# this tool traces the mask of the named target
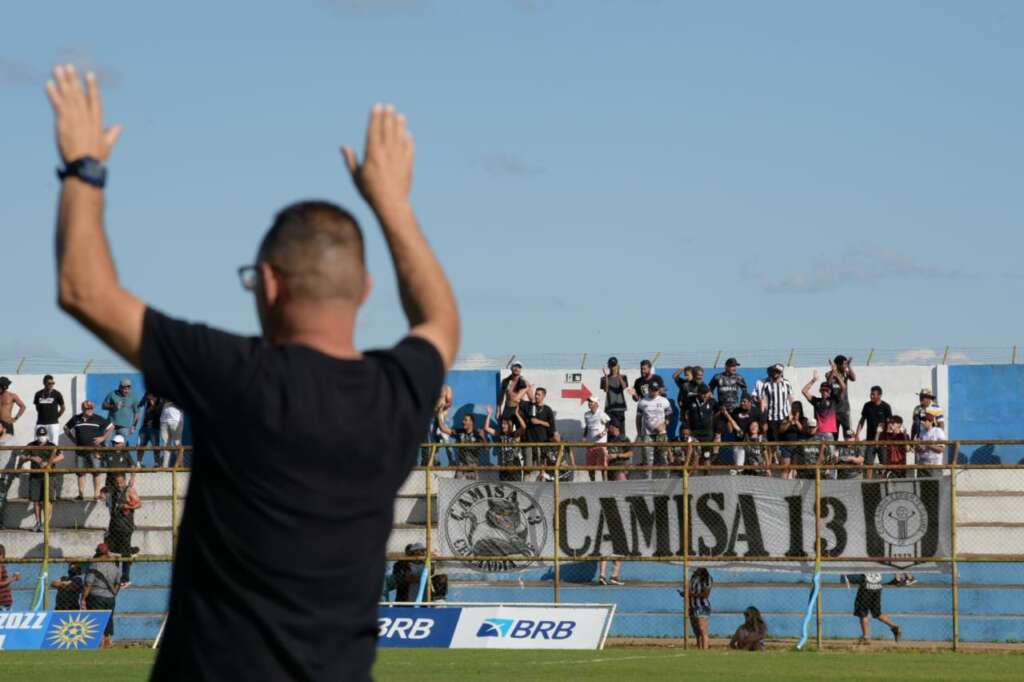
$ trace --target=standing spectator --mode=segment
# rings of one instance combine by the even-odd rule
[[[443,432],[452,437],[455,442],[461,444],[476,444],[485,442],[485,431],[476,429],[473,414],[464,414],[462,421],[462,426],[458,429],[451,429],[446,426],[441,427]],[[478,446],[469,447],[453,448],[458,454],[456,466],[479,467],[481,463],[481,457],[484,448]],[[459,471],[455,472],[455,478],[476,479],[478,474],[477,470],[470,471]],[[489,424],[494,412],[492,407],[488,405],[486,423]]]
[[[119,590],[120,577],[118,568],[111,555],[109,547],[106,543],[99,543],[94,554],[94,558],[108,560],[93,563],[88,570],[84,583],[83,598],[87,610],[102,610],[111,611],[111,616],[103,633],[102,648],[110,648],[114,631],[114,621],[113,612],[116,606],[116,597]]]
[[[848,383],[856,380],[856,375],[852,367],[853,359],[842,355],[837,355],[831,363],[829,371],[824,379],[830,384],[832,395],[836,403],[837,426],[841,431],[844,437],[851,432],[851,410],[849,400],[849,390]]]
[[[64,459],[63,453],[54,449],[24,451],[19,457],[18,462],[19,467],[25,462],[29,462],[33,472],[30,476],[29,499],[33,502],[35,519],[34,532],[43,532],[44,525],[44,491],[46,487],[45,475],[42,470],[52,469]],[[30,442],[27,446],[47,446],[52,444],[49,438],[49,430],[41,425],[36,427],[36,439]],[[53,503],[56,499],[56,479],[51,477],[49,484],[49,494],[50,506],[45,521],[48,525],[53,512]]]
[[[879,440],[884,442],[889,441],[897,443],[905,443],[912,440],[903,427],[903,419],[897,414],[886,420],[885,431],[879,436]],[[894,467],[907,465],[907,456],[908,446],[904,444],[884,444],[884,464]],[[885,471],[887,478],[907,478],[907,470],[902,468],[897,469],[893,468]]]
[[[629,438],[623,434],[621,427],[612,420],[608,425],[607,451],[608,455],[608,465],[612,467],[628,465],[631,461],[633,456]],[[600,560],[599,565],[598,584],[603,585],[612,585],[621,586],[625,584],[621,578],[621,560],[614,560],[610,577],[606,578],[607,560]],[[611,481],[622,481],[627,480],[627,472],[623,470],[609,471],[605,470],[605,479]]]
[[[505,470],[499,471],[499,479],[509,481],[524,481],[522,448],[520,447],[521,435],[525,429],[525,423],[519,411],[514,411],[515,422],[510,419],[500,419],[499,430],[497,434],[489,422],[485,427],[484,431],[499,443],[497,462],[499,467],[519,467],[519,471]]]
[[[892,415],[891,405],[882,400],[883,392],[881,386],[876,385],[871,388],[869,401],[864,404],[856,430],[857,438],[866,425],[867,429],[864,438],[867,442],[880,440],[885,430],[885,424]],[[865,446],[865,464],[872,465],[878,463],[885,463],[883,446],[878,445]],[[865,475],[869,479],[873,478],[874,471],[869,469]]]
[[[46,374],[43,380],[44,388],[36,392],[33,401],[37,414],[37,427],[42,426],[46,428],[49,442],[55,444],[59,443],[60,437],[60,431],[59,422],[66,409],[64,398],[60,392],[54,388],[55,382],[53,375]]]
[[[780,428],[781,424],[789,418],[794,397],[793,388],[789,381],[784,378],[782,364],[777,364],[768,368],[766,379],[759,380],[755,385],[755,397],[760,403],[763,432],[769,442],[779,442]]]
[[[677,406],[681,415],[685,412],[685,408],[689,391],[689,386],[693,379],[693,370],[692,366],[687,366],[677,370],[674,374],[672,378],[678,389],[677,400]]]
[[[713,581],[707,569],[702,567],[696,569],[690,579],[689,588],[689,616],[696,640],[698,649],[709,649],[709,642],[708,625],[711,612],[710,596],[713,586]]]
[[[827,381],[820,384],[818,397],[813,396],[811,392],[812,387],[819,377],[818,371],[814,370],[812,378],[802,389],[802,393],[809,403],[813,406],[816,423],[816,435],[818,439],[833,442],[837,440],[838,426],[838,402],[832,393],[832,385]]]
[[[160,439],[164,448],[160,459],[159,466],[164,467],[169,466],[180,467],[184,464],[183,453],[181,449],[184,424],[183,412],[179,406],[170,400],[164,400],[160,418]],[[172,451],[175,453],[173,459],[171,455]]]
[[[587,470],[591,481],[595,480],[599,474],[603,473],[607,466],[607,451],[603,444],[607,442],[607,426],[611,420],[600,407],[599,399],[591,395],[588,399],[588,410],[584,414],[584,440],[594,444],[586,449],[586,466],[591,467],[601,467],[601,471],[594,469]]]
[[[680,390],[677,400],[681,417],[681,426],[688,426],[685,422],[685,416],[691,403],[696,400],[699,394],[699,388],[704,382],[704,369],[700,366],[693,366],[688,368],[684,368],[684,377],[688,377],[680,383],[678,376],[675,377]]]
[[[935,400],[935,397],[930,388],[921,388],[919,395],[919,405],[914,408],[913,415],[913,422],[911,430],[911,437],[916,440],[921,432],[921,424],[922,418],[925,414],[929,414],[933,417],[934,425],[944,429],[945,426],[943,410]]]
[[[725,365],[725,371],[716,374],[708,385],[713,391],[717,391],[717,401],[725,410],[732,410],[739,406],[742,396],[746,394],[748,389],[744,378],[738,374],[737,369],[741,365],[735,358],[729,357]]]
[[[142,400],[138,403],[138,407],[143,409],[142,426],[140,430],[139,447],[153,446],[157,447],[161,446],[160,435],[160,419],[163,409],[163,401],[151,391],[147,391]],[[159,467],[162,459],[159,450],[152,450],[153,467]],[[144,466],[145,453],[140,448],[137,452],[137,462],[140,467]]]
[[[133,461],[124,436],[116,433],[111,440],[111,444],[108,450],[103,451],[102,458],[107,469],[134,469],[135,465]],[[114,491],[115,481],[117,473],[107,473],[104,486],[100,494],[100,499],[107,501],[108,507],[112,505],[112,500],[111,496]],[[130,472],[129,486],[134,488],[136,475],[134,470]]]
[[[83,571],[81,565],[77,563],[70,563],[68,567],[68,574],[54,581],[50,586],[56,590],[55,611],[76,611],[82,609],[82,595],[84,588],[84,582],[82,576]]]
[[[866,644],[870,638],[870,615],[889,627],[896,642],[900,641],[902,634],[900,627],[888,616],[882,613],[881,601],[882,583],[882,576],[878,573],[868,573],[854,576],[849,580],[859,584],[855,599],[854,615],[859,619],[862,633],[859,643]]]
[[[743,413],[743,407],[737,407],[733,413],[723,410],[722,413],[735,440],[746,441],[745,445],[733,447],[733,464],[740,468],[741,473],[749,475],[766,476],[771,472],[766,468],[759,468],[755,469],[749,467],[765,467],[769,465],[768,453],[763,445],[764,437],[761,433],[759,420],[751,418],[749,412]],[[749,402],[749,398],[745,398],[745,402]]]
[[[539,466],[552,448],[541,444],[553,442],[555,429],[555,415],[552,409],[545,403],[547,391],[544,387],[537,387],[533,393],[533,400],[520,403],[520,411],[526,424],[525,431],[525,441],[527,445],[524,449],[524,459],[526,467]]]
[[[114,425],[95,413],[93,401],[85,400],[81,406],[82,412],[74,416],[67,423],[64,428],[65,433],[74,444],[80,447],[92,447],[102,445],[114,431]],[[99,469],[100,461],[95,450],[77,450],[75,454],[75,467],[81,469],[88,468]],[[84,488],[85,474],[79,472],[77,476],[78,482],[78,495],[75,500],[84,500]],[[93,499],[99,499],[99,483],[100,473],[93,473]]]
[[[141,500],[133,485],[130,486],[124,473],[118,473],[113,475],[113,484],[110,491],[110,518],[106,534],[105,541],[112,552],[126,558],[121,563],[120,589],[130,587],[131,558],[138,550],[130,544],[135,527],[133,514],[141,505]]]
[[[730,410],[721,409],[716,428],[716,432],[722,441],[743,441],[750,432],[750,423],[761,421],[760,411],[754,404],[749,394],[743,393],[738,406]],[[743,446],[730,448],[732,452],[733,464],[739,467],[744,466],[746,452]],[[759,426],[756,433],[763,439],[763,434]]]
[[[845,439],[837,449],[837,460],[839,465],[859,466],[863,466],[865,462],[865,446],[858,444],[857,433],[853,431],[845,433]],[[842,480],[863,478],[863,469],[852,469],[840,468],[836,470],[837,474],[836,478]]]
[[[672,405],[662,394],[663,387],[651,390],[638,402],[637,411],[640,428],[638,432],[638,442],[651,443],[664,443],[668,441],[668,427],[672,414]],[[668,447],[655,445],[641,448],[643,463],[644,467],[669,464]],[[659,471],[654,478],[667,478],[668,471]],[[652,478],[652,471],[648,468],[645,472],[645,478]]]
[[[435,405],[428,435],[428,442],[435,443],[447,443],[451,439],[439,428],[440,423],[447,425],[451,408],[453,404],[453,392],[450,385],[444,384],[442,388],[438,399]],[[449,466],[455,464],[454,449],[447,448],[446,452]],[[431,457],[429,448],[421,455],[421,466],[425,466]],[[435,452],[434,464],[439,463]]]
[[[781,461],[784,467],[781,473],[781,477],[787,479],[793,478],[793,470],[788,468],[791,463],[802,464],[804,457],[804,448],[797,444],[809,439],[813,433],[814,429],[804,415],[803,404],[795,400],[791,405],[791,409],[786,419],[782,421],[778,427],[778,435],[776,439],[788,444],[781,447]],[[814,478],[813,471],[810,478]]]
[[[767,627],[758,609],[750,605],[744,612],[744,622],[735,632],[729,644],[730,649],[749,651],[763,651],[765,647],[765,640],[767,633]]]
[[[123,435],[127,442],[136,431],[138,425],[139,407],[131,396],[132,390],[132,383],[130,379],[124,377],[120,382],[118,388],[107,395],[101,407],[108,411],[107,419],[114,424],[115,434]]]
[[[640,369],[641,375],[636,379],[630,392],[634,402],[638,402],[649,395],[656,392],[664,386],[662,379],[657,375],[653,373],[653,367],[650,360],[645,359],[641,362]],[[637,413],[636,420],[636,430],[639,435],[641,428],[641,417]]]
[[[4,545],[0,544],[0,612],[8,612],[12,610],[13,604],[13,597],[11,585],[21,579],[21,572],[14,572],[13,575],[9,575],[5,565],[6,553],[6,549]]]
[[[625,418],[627,407],[625,395],[629,387],[628,378],[622,374],[618,359],[610,356],[607,363],[607,368],[603,370],[603,374],[599,388],[605,393],[605,411],[613,423],[618,425],[620,430],[625,430]]]
[[[916,464],[925,465],[939,465],[944,464],[945,445],[939,443],[946,440],[946,435],[943,429],[936,425],[936,419],[933,414],[926,412],[920,417],[921,429],[914,441],[919,441],[923,444],[915,446]],[[932,477],[937,478],[943,476],[942,469],[917,469],[917,477],[922,478]]]
[[[497,401],[498,407],[497,413],[500,419],[511,418],[510,411],[518,409],[519,402],[525,397],[528,389],[528,383],[522,375],[523,367],[521,363],[515,361],[510,368],[510,375],[502,380],[499,387],[499,393]]]
[[[9,389],[12,381],[6,376],[0,376],[0,426],[3,432],[0,443],[7,444],[13,443],[15,432],[14,424],[22,417],[27,407],[18,395]],[[19,411],[14,415],[13,410],[16,405]]]
[[[692,437],[699,443],[699,465],[717,464],[717,452],[708,445],[713,442],[720,442],[720,435],[715,433],[716,420],[720,412],[717,402],[713,399],[710,387],[705,384],[700,384],[697,389],[697,397],[691,401],[685,414],[686,435]]]

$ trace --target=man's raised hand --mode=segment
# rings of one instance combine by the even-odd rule
[[[46,84],[47,94],[54,111],[58,149],[64,162],[69,163],[89,155],[105,163],[122,130],[119,124],[105,130],[103,126],[101,97],[95,75],[90,72],[85,75],[85,88],[83,88],[81,79],[73,65],[60,65],[53,69],[53,79]]]
[[[404,202],[408,197],[411,189],[414,157],[414,144],[412,136],[405,127],[405,117],[396,111],[392,105],[377,104],[371,111],[367,132],[366,147],[362,164],[353,148],[342,146],[342,153],[356,185],[360,192],[376,211],[382,209],[390,202]]]

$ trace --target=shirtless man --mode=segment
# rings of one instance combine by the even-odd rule
[[[0,424],[3,428],[3,435],[0,440],[4,444],[12,443],[14,435],[14,423],[19,420],[26,410],[26,405],[18,395],[9,390],[12,381],[7,377],[0,377]],[[13,409],[15,405],[19,406],[17,414],[13,414]]]

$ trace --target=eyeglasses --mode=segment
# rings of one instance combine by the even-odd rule
[[[238,267],[237,271],[242,288],[247,291],[254,291],[258,282],[259,272],[256,265],[246,265]]]

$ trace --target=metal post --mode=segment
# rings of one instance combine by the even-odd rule
[[[662,353],[662,352],[658,351],[655,355],[651,362],[652,362],[652,369],[657,368],[658,364],[658,360],[659,360]]]
[[[786,366],[788,367],[792,367],[793,365],[794,357],[795,353],[795,349],[791,349],[787,360]]]
[[[432,471],[433,463],[436,455],[437,445],[432,445],[430,449],[430,455],[425,470],[426,518],[426,533],[425,537],[426,557],[424,570],[427,571],[426,594],[426,602],[432,602],[432,582],[430,574],[433,553],[432,534],[432,515],[433,511],[432,496]]]
[[[821,467],[825,451],[826,444],[823,440],[820,447],[815,469],[815,573],[820,572],[821,560],[821,472]],[[816,608],[816,648],[821,652],[823,635],[822,628],[822,596],[820,588],[817,593]]]
[[[875,349],[871,348],[870,351],[866,361],[866,366],[870,366],[872,361],[875,350]]]
[[[17,374],[21,374],[23,368],[28,358],[24,357],[23,356],[20,360],[15,372]]]
[[[180,444],[177,448],[177,460],[175,466],[176,468],[184,465],[184,446]]]
[[[89,370],[94,362],[94,360],[90,359],[86,364],[82,370],[82,374],[87,374]]]
[[[582,356],[580,368],[581,370],[585,369],[588,354],[585,352]]]
[[[946,345],[944,352],[942,360],[941,365],[946,365],[948,359],[950,347]]]
[[[49,466],[44,470],[43,513],[43,529],[44,533],[43,544],[43,572],[47,572],[50,553],[50,522],[49,517],[51,512],[50,493],[51,479]],[[48,578],[42,581],[41,589],[43,593],[42,609],[47,610],[48,604]],[[54,448],[50,461],[56,456],[56,448]]]
[[[712,366],[713,369],[717,369],[722,353],[721,349],[715,353],[716,354],[714,362]]]
[[[684,588],[683,617],[683,646],[684,650],[688,649],[688,629],[689,581],[689,492],[688,488],[689,470],[689,455],[688,453],[683,472],[683,501],[684,505],[683,512],[683,544],[682,548],[684,572],[683,576]]]
[[[1011,364],[1015,365],[1016,364],[1018,348],[1015,344],[1012,348],[1011,363]]]
[[[958,651],[959,627],[959,605],[958,592],[959,586],[957,556],[957,469],[960,446],[959,440],[954,445],[954,454],[951,468],[950,485],[951,494],[950,505],[951,559],[952,607],[952,651]]]
[[[559,555],[560,533],[560,469],[564,453],[564,445],[560,444],[558,453],[555,464],[554,475],[554,516],[553,520],[554,550],[554,603],[560,603],[560,564]]]
[[[172,468],[171,473],[172,479],[171,483],[172,493],[171,500],[172,522],[172,549],[171,553],[172,557],[176,554],[176,548],[178,533],[178,512],[177,508],[178,492],[178,473],[177,468]]]

